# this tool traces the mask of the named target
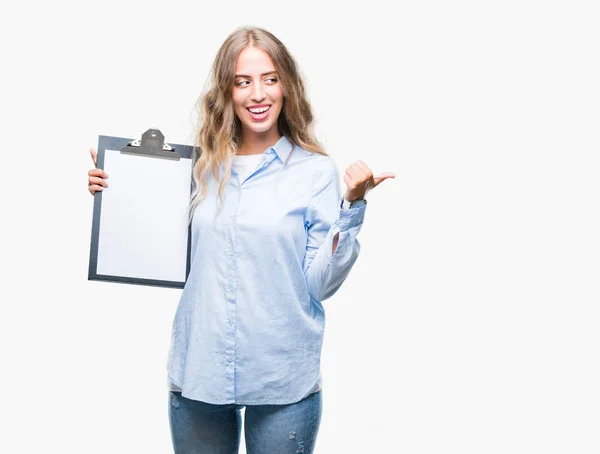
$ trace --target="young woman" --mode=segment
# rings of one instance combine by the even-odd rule
[[[344,281],[361,251],[357,236],[365,216],[367,192],[395,174],[387,173],[374,177],[368,166],[360,160],[350,165],[343,176],[347,189],[342,199],[337,167],[312,134],[313,116],[295,60],[281,41],[264,29],[243,26],[232,33],[222,45],[212,66],[210,87],[200,98],[199,154],[193,168],[195,187],[190,204],[192,220],[191,269],[175,315],[168,365],[170,426],[175,453],[238,453],[242,410],[245,406],[245,433],[248,454],[313,452],[321,417],[321,390],[320,359],[325,317],[322,302],[334,294]],[[102,169],[89,171],[89,190],[91,194],[108,186]]]

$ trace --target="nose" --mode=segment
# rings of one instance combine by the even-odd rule
[[[256,83],[253,85],[252,96],[251,94],[252,99],[254,102],[258,102],[262,101],[265,97],[265,93],[264,88],[261,83]]]

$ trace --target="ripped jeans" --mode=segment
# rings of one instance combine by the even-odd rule
[[[321,391],[311,394],[299,402],[285,405],[239,405],[235,404],[215,405],[189,399],[181,396],[181,392],[169,391],[169,417],[174,454],[237,454],[239,449],[242,419],[241,410],[245,407],[244,431],[247,454],[313,454],[322,412],[322,402]]]

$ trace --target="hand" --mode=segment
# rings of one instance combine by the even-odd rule
[[[96,191],[101,191],[108,186],[105,180],[109,176],[101,169],[93,168],[88,173],[89,176],[88,181],[88,189],[93,196]],[[95,166],[97,163],[97,153],[94,149],[90,149],[90,153]]]
[[[359,160],[349,166],[343,178],[346,184],[347,188],[344,198],[349,201],[365,198],[366,194],[372,189],[377,186],[383,181],[389,178],[395,178],[395,174],[390,172],[383,173],[375,177],[370,169],[363,161]]]

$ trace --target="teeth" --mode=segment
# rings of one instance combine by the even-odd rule
[[[259,113],[263,113],[267,111],[270,107],[271,106],[266,106],[268,107],[259,108],[253,109],[255,108],[250,108],[248,109],[250,112],[258,114]]]

